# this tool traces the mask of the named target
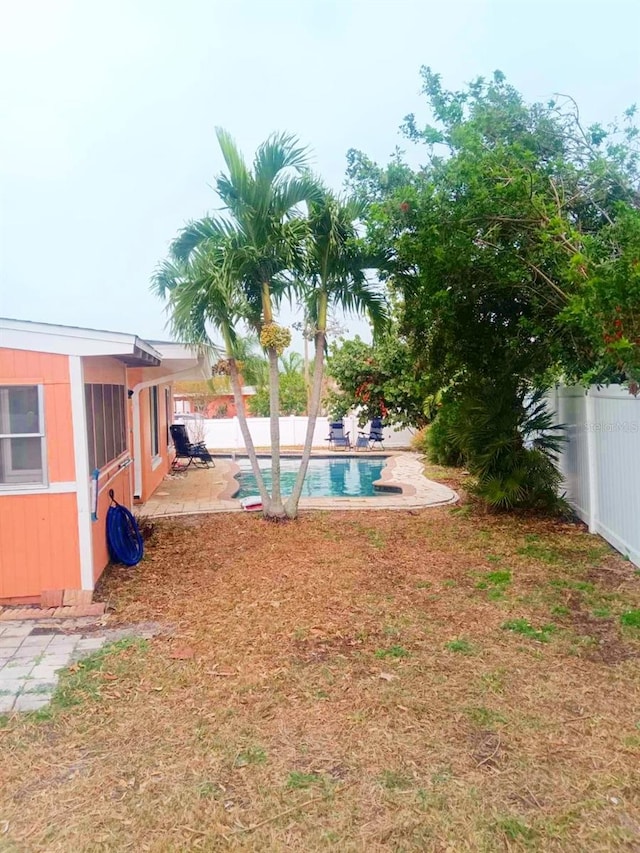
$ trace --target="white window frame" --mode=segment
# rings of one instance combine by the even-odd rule
[[[152,470],[154,470],[160,463],[162,457],[160,451],[160,397],[158,385],[153,385],[149,387],[149,411],[150,415],[149,420],[150,447],[152,463]],[[156,446],[154,451],[154,442]]]
[[[167,449],[171,449],[173,446],[173,441],[170,430],[170,426],[173,420],[173,397],[170,386],[165,386],[164,389],[165,414],[166,420],[165,429],[166,433]]]
[[[20,475],[16,474],[16,478],[0,484],[0,492],[10,492],[41,490],[49,488],[47,449],[44,412],[44,386],[39,383],[16,382],[8,384],[1,384],[0,388],[36,387],[38,397],[38,433],[0,433],[0,439],[27,438],[39,438],[41,442],[41,479],[35,482],[21,482],[17,476],[24,476],[26,472],[22,470]],[[12,470],[11,463],[11,449],[10,441],[1,440],[0,445],[0,452],[4,457],[4,468],[5,472]],[[40,473],[37,469],[32,469],[32,473]]]

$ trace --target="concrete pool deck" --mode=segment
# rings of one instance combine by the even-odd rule
[[[458,496],[451,488],[428,479],[424,476],[421,458],[418,454],[400,451],[384,453],[351,453],[337,452],[330,454],[330,458],[364,458],[387,457],[387,463],[378,482],[383,491],[374,497],[302,497],[299,505],[301,510],[403,510],[445,505],[457,502]],[[148,501],[137,508],[144,517],[157,518],[207,513],[243,511],[239,501],[233,497],[239,486],[234,476],[239,470],[232,458],[216,458],[214,469],[198,469],[191,467],[188,471],[168,476]],[[313,454],[317,457],[328,457],[326,452]]]

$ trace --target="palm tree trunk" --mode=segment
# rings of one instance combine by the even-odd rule
[[[311,453],[314,433],[321,400],[326,334],[325,330],[318,330],[315,335],[315,357],[314,364],[313,385],[308,413],[308,420],[303,453],[293,491],[286,503],[285,508],[286,513],[289,518],[296,518],[298,511],[298,506],[302,491],[304,481],[307,471]]]
[[[229,357],[228,361],[230,368],[230,376],[233,394],[241,431],[254,476],[255,476],[264,510],[270,507],[271,499],[268,493],[261,470],[260,470],[255,448],[248,425],[241,388],[238,370],[236,361],[234,357]]]
[[[310,415],[311,397],[311,393],[309,369],[309,340],[307,332],[307,327],[305,322],[303,335],[304,343],[304,380],[306,395],[306,413],[308,417]]]
[[[279,376],[278,355],[274,347],[269,347],[267,351],[269,362],[269,386],[270,420],[271,459],[272,481],[272,492],[269,510],[264,512],[264,516],[271,519],[284,518],[285,514],[281,496],[280,465],[279,392]]]

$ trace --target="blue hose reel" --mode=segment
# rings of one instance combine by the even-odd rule
[[[131,567],[137,565],[143,557],[144,551],[143,540],[137,523],[132,513],[124,506],[115,501],[113,488],[109,492],[111,504],[107,512],[106,523],[107,544],[112,561]]]

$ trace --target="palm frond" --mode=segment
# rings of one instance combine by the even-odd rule
[[[170,253],[173,258],[179,261],[186,261],[193,251],[201,247],[206,243],[209,250],[221,246],[224,240],[238,238],[237,228],[230,222],[221,217],[214,217],[209,216],[188,222],[170,246]]]
[[[377,334],[383,331],[388,319],[387,304],[379,284],[369,281],[365,271],[374,265],[371,258],[365,251],[356,229],[356,217],[363,213],[362,203],[349,199],[343,199],[320,187],[320,195],[309,203],[309,239],[307,243],[307,276],[309,283],[306,305],[307,314],[314,324],[318,322],[319,310],[318,305],[323,293],[329,303],[349,313],[366,313],[369,317]]]
[[[257,149],[254,160],[253,167],[256,182],[263,187],[267,187],[271,185],[283,170],[290,169],[300,172],[308,168],[309,158],[309,148],[300,146],[298,138],[288,133],[274,133]]]
[[[289,216],[295,213],[295,209],[301,204],[321,199],[323,191],[318,179],[309,172],[301,175],[289,176],[278,181],[273,185],[272,200],[272,210],[275,217],[282,217]]]
[[[151,291],[161,298],[166,299],[171,291],[175,289],[183,280],[184,272],[184,264],[169,259],[165,259],[158,264],[152,275],[151,282]]]
[[[215,132],[228,172],[228,176],[222,175],[215,180],[218,192],[223,202],[233,211],[237,202],[245,197],[249,188],[254,181],[245,161],[237,145],[232,137],[225,129],[218,127]]]
[[[348,280],[343,279],[335,284],[331,291],[331,298],[333,303],[340,306],[345,312],[353,314],[365,314],[370,320],[375,335],[380,335],[386,330],[389,320],[388,305],[383,291],[380,285],[368,281],[365,276],[351,274]]]

